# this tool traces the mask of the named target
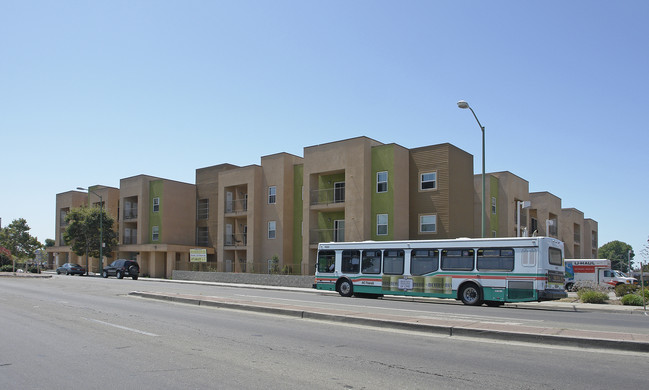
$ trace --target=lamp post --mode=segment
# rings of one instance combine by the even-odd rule
[[[486,191],[485,184],[485,127],[481,125],[475,113],[466,101],[461,100],[457,102],[458,107],[462,109],[469,109],[472,113],[476,120],[481,130],[482,134],[482,194],[481,217],[481,237],[484,238],[485,236],[485,196]]]
[[[95,195],[99,197],[100,201],[100,241],[99,250],[100,254],[99,263],[99,273],[101,274],[103,270],[103,199],[101,195],[89,189],[81,187],[77,187],[78,190],[86,191]]]

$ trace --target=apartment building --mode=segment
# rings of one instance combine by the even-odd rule
[[[485,205],[485,237],[512,237],[531,235],[528,214],[528,203],[530,199],[529,182],[510,172],[487,173],[485,180],[487,201]],[[474,209],[475,226],[474,231],[478,238],[482,234],[481,217],[482,179],[481,175],[474,175],[475,192],[477,197]]]
[[[284,153],[262,156],[259,164],[240,166],[227,163],[196,169],[195,185],[144,175],[121,179],[119,189],[95,185],[91,190],[101,195],[107,211],[116,220],[119,233],[119,246],[112,258],[136,259],[140,264],[142,274],[154,277],[170,277],[173,270],[214,270],[224,272],[236,272],[313,274],[318,242],[476,237],[481,235],[481,175],[473,175],[473,156],[449,143],[409,149],[394,143],[386,144],[367,137],[349,139],[305,147],[302,157]],[[486,191],[488,198],[486,214],[487,236],[504,237],[529,234],[548,235],[568,240],[566,254],[572,257],[592,257],[597,249],[597,221],[586,219],[577,209],[561,209],[561,199],[547,192],[530,193],[527,181],[509,172],[488,173]],[[57,243],[61,243],[64,216],[72,207],[97,204],[99,198],[93,194],[71,191],[57,195]],[[79,260],[62,244],[47,251],[59,253],[57,264]],[[204,249],[207,262],[195,263],[190,260],[190,249]],[[98,270],[98,261],[93,258],[91,271]]]
[[[529,182],[509,172],[486,173],[486,193],[488,197],[486,217],[487,236],[495,237],[530,236],[534,235],[556,237],[564,242],[565,257],[570,258],[597,258],[598,238],[598,223],[592,219],[585,219],[583,212],[574,208],[562,208],[560,198],[548,192],[529,192]],[[474,175],[475,197],[475,236],[479,236],[481,232],[480,223],[481,195],[481,175]]]
[[[88,192],[84,192],[73,190],[58,194],[56,196],[55,246],[48,248],[47,252],[53,254],[53,264],[58,266],[68,262],[81,264],[86,266],[86,259],[73,253],[68,245],[64,241],[63,234],[68,225],[64,218],[72,209],[82,207],[100,207],[100,202],[107,215],[111,216],[115,222],[115,229],[118,225],[119,193],[118,188],[96,185],[90,187]],[[99,259],[89,257],[87,266],[92,272],[96,272],[99,268]]]
[[[119,248],[117,252],[117,258],[135,259],[140,263],[140,274],[154,277],[170,277],[173,269],[185,267],[189,264],[189,250],[195,248],[196,220],[196,185],[144,175],[121,179],[119,192],[121,209],[119,228]],[[206,248],[209,255],[214,253],[212,248]]]

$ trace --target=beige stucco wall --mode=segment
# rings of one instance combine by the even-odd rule
[[[559,237],[564,243],[564,248],[565,258],[584,258],[583,248],[584,236],[584,216],[583,212],[574,208],[565,208],[561,210],[561,222],[559,225]],[[590,257],[590,252],[589,255],[585,257]],[[576,224],[577,229],[574,228]]]
[[[409,180],[410,202],[410,217],[409,226],[411,239],[431,239],[454,238],[465,236],[471,236],[473,231],[473,200],[474,196],[472,178],[472,156],[448,143],[423,147],[410,150],[410,165]],[[437,214],[437,232],[421,234],[419,230],[420,214]],[[420,174],[429,172],[437,172],[437,188],[433,190],[420,190]]]

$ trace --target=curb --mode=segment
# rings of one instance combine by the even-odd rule
[[[302,319],[333,322],[399,330],[406,330],[451,337],[484,338],[493,340],[512,341],[561,346],[566,346],[590,349],[606,349],[637,352],[649,352],[649,342],[635,341],[588,336],[585,334],[593,332],[573,330],[571,336],[533,333],[522,331],[481,329],[477,327],[427,324],[409,321],[389,320],[377,318],[369,318],[363,315],[358,316],[332,313],[321,313],[316,311],[264,306],[211,300],[207,297],[203,298],[134,291],[127,295],[138,297],[192,305],[229,309],[279,315]]]

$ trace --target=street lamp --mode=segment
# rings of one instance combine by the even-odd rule
[[[458,107],[462,109],[469,109],[472,113],[481,129],[482,135],[482,200],[481,213],[482,217],[481,222],[481,235],[483,239],[485,236],[485,195],[486,191],[485,186],[485,127],[481,125],[475,113],[466,101],[461,100],[457,102]]]
[[[99,197],[100,201],[100,245],[99,252],[100,250],[99,267],[99,273],[101,274],[103,270],[103,199],[101,195],[89,189],[81,187],[77,187],[77,191],[78,190],[86,191],[95,195]],[[87,268],[87,274],[89,271]]]

